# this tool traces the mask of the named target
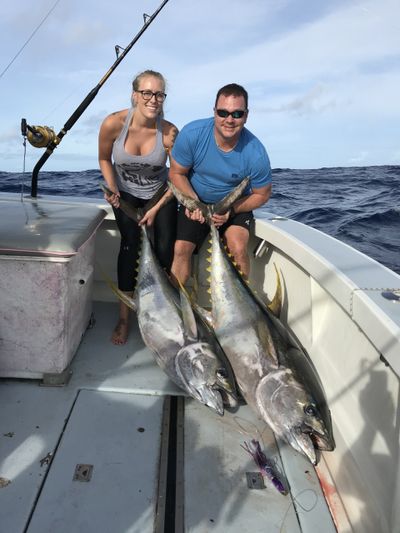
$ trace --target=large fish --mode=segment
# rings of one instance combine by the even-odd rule
[[[172,381],[194,398],[222,415],[224,411],[224,399],[231,408],[236,405],[236,394],[233,373],[213,333],[199,315],[195,315],[185,291],[182,287],[177,291],[170,282],[155,256],[144,224],[141,228],[142,239],[135,292],[132,299],[114,287],[118,296],[130,307],[135,309],[142,338],[147,347],[152,351],[158,364]],[[120,208],[130,217],[138,221],[141,213],[120,198]],[[110,190],[102,186],[107,195],[112,194]]]
[[[269,425],[277,436],[285,440],[296,450],[306,455],[313,464],[317,464],[318,458],[317,450],[331,450],[335,447],[332,431],[331,419],[323,389],[312,363],[302,349],[288,333],[279,320],[256,297],[229,258],[221,242],[218,231],[211,221],[212,212],[225,212],[247,185],[245,181],[216,206],[210,206],[186,197],[170,183],[170,187],[178,200],[190,210],[200,208],[210,226],[211,241],[210,278],[211,310],[210,320],[219,341],[232,366],[240,390],[247,403],[255,409]]]

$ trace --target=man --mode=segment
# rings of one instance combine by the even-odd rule
[[[245,276],[249,275],[250,264],[247,250],[249,238],[249,227],[253,217],[252,210],[261,206],[267,202],[271,193],[271,169],[267,152],[259,140],[248,130],[244,127],[248,116],[248,94],[244,88],[236,84],[230,84],[221,88],[217,93],[213,118],[196,120],[186,125],[178,135],[172,150],[169,178],[176,187],[187,196],[198,199],[206,203],[215,203],[220,200],[246,177],[250,178],[249,188],[244,196],[235,202],[229,212],[224,215],[213,215],[213,221],[224,237],[228,248],[238,266]],[[199,208],[192,212],[179,206],[177,235],[171,272],[181,283],[185,283],[191,274],[191,257],[196,247],[200,246],[208,233],[209,229]]]

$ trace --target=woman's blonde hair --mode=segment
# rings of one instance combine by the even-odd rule
[[[166,85],[166,81],[163,75],[159,72],[148,69],[136,75],[132,82],[132,91],[138,91],[140,83],[143,78],[149,77],[153,77],[158,78],[162,83],[165,92]],[[132,93],[131,101],[132,107],[136,107],[135,106],[134,98]],[[161,107],[160,116],[162,117],[164,116],[163,107]]]
[[[140,82],[143,78],[151,76],[157,78],[163,83],[164,89],[165,91],[166,85],[166,81],[162,74],[156,71],[155,71],[148,69],[136,75],[136,76],[132,82],[132,87],[133,91],[138,91],[139,89]]]

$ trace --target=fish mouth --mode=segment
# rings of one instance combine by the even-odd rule
[[[184,388],[192,397],[213,410],[218,414],[222,416],[224,413],[224,403],[220,392],[215,384],[215,375],[207,366],[207,360],[214,358],[212,357],[207,357],[206,343],[192,343],[191,345],[182,347],[175,356],[175,370]],[[201,363],[196,367],[196,360]]]
[[[224,406],[222,397],[219,391],[210,387],[205,386],[196,390],[198,396],[197,399],[202,403],[216,412],[218,415],[223,416],[224,412]]]
[[[187,391],[192,397],[201,403],[205,405],[214,411],[222,417],[224,413],[224,402],[220,391],[212,386],[206,384],[200,385],[195,385],[189,381],[184,380],[184,384]]]
[[[315,432],[310,432],[309,434],[315,448],[316,449],[322,451],[333,451],[335,448],[335,442],[333,436],[326,434],[322,434]]]
[[[302,424],[301,431],[309,436],[312,441],[313,445],[316,450],[325,451],[333,451],[335,448],[335,442],[332,434],[324,427],[317,429],[315,427],[311,427],[306,424]]]
[[[315,467],[318,463],[321,451],[331,451],[336,447],[332,437],[325,432],[320,432],[306,425],[303,425],[290,432],[290,444],[296,449],[305,455]]]
[[[290,431],[290,437],[288,440],[289,444],[295,449],[306,456],[313,465],[316,466],[318,462],[318,459],[315,447],[312,439],[310,433],[303,432],[301,428],[296,428]]]

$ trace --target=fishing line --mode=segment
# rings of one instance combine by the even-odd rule
[[[23,204],[24,181],[25,172],[26,166],[26,152],[27,154],[26,145],[26,136],[24,136],[23,139],[23,166],[22,170],[21,189],[21,197],[20,199]]]
[[[285,526],[289,512],[293,508],[297,516],[300,511],[307,513],[312,512],[318,504],[318,496],[315,490],[306,488],[301,490],[296,495],[289,489],[291,496],[290,501],[283,516],[280,528],[280,532],[286,531]],[[267,448],[264,439],[264,432],[269,429],[268,423],[264,425],[264,429],[260,432],[256,424],[246,419],[236,416],[233,419],[235,424],[231,424],[224,420],[223,423],[226,424],[243,435],[252,436],[257,435],[263,444],[264,449]],[[288,482],[284,470],[276,457],[270,459],[276,468],[279,475],[285,479],[285,482]],[[308,506],[300,501],[300,497],[308,492],[314,496],[314,501]],[[246,424],[248,424],[250,429],[246,429]],[[280,456],[279,447],[277,447],[279,457]]]
[[[44,116],[42,120],[43,122],[47,122],[48,119],[64,104],[75,94],[82,89],[80,88],[82,87],[77,87],[74,89],[64,98],[45,116]]]
[[[61,0],[56,0],[55,4],[53,6],[48,12],[39,24],[31,34],[27,40],[6,67],[0,74],[0,79],[2,78],[5,73],[18,57],[40,28],[46,20],[50,15],[57,5]]]
[[[46,132],[46,136],[43,136],[44,146],[46,146],[46,150],[34,167],[32,174],[31,187],[31,197],[37,197],[37,186],[39,171],[47,160],[52,154],[67,133],[73,126],[81,116],[94,99],[101,88],[130,50],[168,2],[170,0],[164,0],[151,16],[143,14],[144,24],[137,34],[123,51],[103,76],[96,86],[91,90],[65,123],[63,127],[58,134],[51,130],[51,135],[48,127],[42,127]],[[57,0],[56,4],[61,0]]]
[[[269,449],[264,438],[264,433],[271,428],[269,428],[268,424],[264,424],[264,428],[260,433],[260,431],[256,424],[248,420],[238,416],[234,416],[233,419],[237,428],[230,424],[225,421],[223,423],[227,424],[234,430],[246,437],[257,440],[262,443],[263,449]],[[277,457],[270,457],[269,460],[273,465],[276,469],[280,476],[284,477],[286,481],[286,475],[283,467],[283,460],[279,461]],[[253,426],[253,430],[247,430],[240,421],[247,423],[249,426]],[[278,446],[276,446],[277,452],[279,457],[281,458],[280,452]],[[276,444],[275,437],[274,439]]]
[[[256,424],[244,418],[237,416],[232,418],[237,426],[238,426],[239,430],[235,428],[234,429],[243,435],[249,437],[254,438],[263,444],[264,449],[268,448],[266,441],[264,437],[265,432],[271,430],[268,424],[264,422],[264,427],[261,432]],[[253,426],[253,430],[247,430],[240,421],[247,423],[249,426]],[[276,458],[272,460],[277,464]],[[279,453],[279,449],[277,446],[278,451]]]
[[[265,447],[262,435],[268,427],[265,423],[265,426],[261,433],[256,424],[244,418],[237,416],[233,416],[233,420],[239,429],[235,430],[243,435],[254,438],[257,436],[258,440],[262,441]],[[250,426],[253,426],[253,429],[251,431],[246,429],[243,425],[243,421]]]
[[[298,507],[303,511],[307,513],[312,511],[316,507],[318,503],[318,498],[316,492],[312,489],[303,489],[296,496],[292,495],[292,500],[291,500],[283,517],[282,522],[280,528],[280,533],[284,533],[288,529],[284,529],[285,523],[287,519],[289,511],[293,507],[296,515],[298,514],[298,510],[295,506],[295,502]],[[307,492],[311,492],[315,497],[315,501],[313,505],[309,508],[307,508],[299,502],[297,498]]]
[[[23,148],[24,146],[23,163],[22,172],[21,187],[20,200],[24,210],[25,214],[25,225],[28,226],[30,221],[29,216],[28,210],[25,203],[24,202],[24,196],[23,198],[24,190],[24,181],[26,170],[26,135],[24,135],[23,138]]]

